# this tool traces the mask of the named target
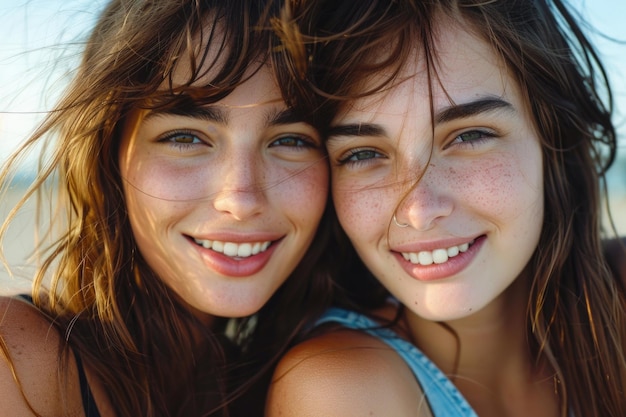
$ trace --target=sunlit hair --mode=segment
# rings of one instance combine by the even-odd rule
[[[59,196],[53,221],[63,233],[51,245],[36,276],[32,292],[35,305],[49,315],[71,346],[101,379],[119,416],[209,415],[231,399],[230,386],[237,386],[236,395],[252,380],[248,370],[230,366],[221,341],[227,320],[218,320],[211,330],[202,325],[148,266],[136,248],[129,222],[118,163],[118,150],[126,117],[133,109],[176,105],[189,100],[205,105],[225,97],[250,74],[249,69],[271,63],[280,64],[280,54],[266,20],[276,12],[278,2],[259,0],[158,0],[113,0],[105,7],[85,45],[81,64],[60,102],[24,146],[9,161],[0,174],[2,190],[5,194],[23,155],[46,143],[47,149],[34,182],[0,230],[0,238],[4,236],[13,217],[28,198],[51,185]],[[245,362],[252,369],[261,364],[268,370],[291,334],[296,334],[306,311],[314,312],[324,308],[328,286],[320,258],[327,236],[326,226],[322,225],[313,246],[297,269],[254,320],[244,319],[236,323],[236,339],[249,357]],[[174,85],[171,78],[175,67],[186,60],[192,69],[188,81]],[[209,81],[199,82],[216,64],[220,66]],[[249,402],[248,415],[263,411]],[[207,62],[218,51],[219,62]],[[197,352],[198,340],[205,351]]]
[[[436,40],[439,22],[450,19],[491,45],[520,87],[542,145],[545,198],[544,225],[539,244],[527,268],[533,275],[528,307],[528,332],[537,361],[547,360],[555,372],[555,386],[561,397],[561,413],[564,417],[570,408],[575,416],[626,416],[626,328],[624,284],[611,273],[603,256],[601,242],[600,196],[607,193],[603,175],[616,157],[616,135],[612,120],[612,97],[605,70],[596,52],[584,34],[581,23],[562,1],[530,0],[419,1],[415,0],[378,1],[294,0],[285,9],[280,33],[292,57],[290,72],[302,82],[293,92],[321,109],[321,114],[333,114],[353,99],[381,91],[391,86],[416,47],[425,61],[431,86],[438,81]],[[365,91],[372,74],[377,74],[378,84]]]

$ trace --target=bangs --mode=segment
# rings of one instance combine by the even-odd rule
[[[269,53],[271,46],[270,32],[257,20],[262,18],[246,9],[248,13],[234,13],[229,2],[229,7],[219,6],[207,11],[195,10],[199,15],[197,19],[189,19],[184,26],[170,43],[170,48],[164,53],[157,64],[160,73],[157,79],[147,80],[150,93],[139,99],[139,108],[159,109],[172,107],[192,102],[198,105],[210,104],[222,99],[255,74],[261,67],[269,62]]]

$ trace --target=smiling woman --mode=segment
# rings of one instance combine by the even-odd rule
[[[332,187],[335,206],[343,227],[361,257],[381,282],[405,304],[410,304],[417,315],[433,320],[452,320],[483,308],[504,291],[522,271],[539,240],[543,215],[542,157],[539,141],[529,118],[526,102],[513,78],[501,73],[502,65],[487,45],[460,29],[443,31],[435,44],[439,55],[447,58],[438,74],[438,82],[430,86],[425,60],[411,56],[399,77],[403,81],[390,90],[355,101],[336,117],[327,144],[333,175]],[[344,126],[362,126],[369,134],[346,135]],[[394,213],[397,222],[409,225],[404,231],[389,227],[390,213]],[[465,271],[461,279],[446,279]],[[443,26],[454,27],[454,21],[442,22]]]
[[[244,76],[246,80],[224,99],[205,106],[139,111],[130,118],[120,146],[120,171],[123,181],[129,218],[138,248],[147,262],[172,289],[197,311],[225,317],[237,317],[251,315],[260,309],[300,261],[313,238],[326,202],[328,175],[321,140],[315,128],[287,109],[273,78],[271,67],[263,66]]]
[[[283,55],[277,50],[269,19],[278,15],[281,2],[269,0],[201,1],[111,1],[106,5],[85,45],[78,71],[54,110],[47,114],[43,124],[9,160],[0,173],[0,192],[9,193],[23,156],[36,153],[42,144],[45,156],[32,184],[15,204],[19,214],[32,196],[45,197],[49,187],[54,188],[54,203],[42,198],[38,207],[49,212],[50,247],[37,247],[39,259],[28,295],[0,298],[0,391],[3,397],[1,415],[116,416],[262,416],[264,399],[257,392],[283,349],[309,315],[324,307],[329,285],[323,254],[327,233],[328,166],[317,124],[303,108],[285,100],[278,85],[289,87],[289,80],[278,81]],[[2,224],[0,238],[6,238],[17,217],[13,211]]]
[[[286,44],[293,49],[294,67],[300,69],[301,92],[317,91],[321,109],[335,113],[327,138],[333,201],[342,229],[336,238],[346,242],[343,273],[336,280],[348,294],[337,293],[333,307],[318,322],[309,339],[292,349],[279,364],[269,393],[268,416],[366,415],[371,416],[549,416],[626,416],[626,358],[626,278],[626,246],[608,246],[601,227],[600,198],[606,173],[616,157],[617,141],[609,86],[602,62],[576,19],[561,0],[412,0],[382,1],[298,0],[291,10],[291,21],[300,31],[285,29]],[[306,63],[299,59],[299,43],[306,43]]]

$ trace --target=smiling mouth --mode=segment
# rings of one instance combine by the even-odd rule
[[[272,243],[271,241],[238,243],[213,240],[198,239],[193,238],[194,242],[198,245],[203,247],[225,255],[231,257],[246,258],[266,251]]]
[[[447,248],[436,249],[432,251],[408,252],[401,252],[401,253],[405,260],[413,264],[426,266],[434,264],[441,264],[456,256],[460,253],[466,252],[474,242],[474,240],[460,245]]]

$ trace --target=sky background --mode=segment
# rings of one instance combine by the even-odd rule
[[[0,0],[0,165],[41,119],[41,112],[51,107],[73,68],[80,52],[79,45],[72,46],[72,41],[87,33],[106,1],[102,0]],[[626,0],[570,0],[571,4],[598,30],[606,36],[621,41],[617,42],[598,36],[591,36],[603,56],[615,92],[616,110],[615,119],[620,135],[620,155],[618,163],[611,169],[610,184],[615,193],[626,195]]]

